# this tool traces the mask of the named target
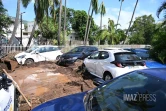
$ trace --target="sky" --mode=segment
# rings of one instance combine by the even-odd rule
[[[156,22],[160,22],[161,21],[163,17],[161,13],[160,18],[157,18],[156,13],[157,10],[164,0],[139,0],[136,10],[134,18],[135,21],[135,18],[146,14],[147,15],[153,14],[151,15],[155,18]],[[108,18],[112,19],[116,23],[117,23],[118,13],[119,15],[120,4],[119,0],[98,0],[100,5],[102,1],[104,2],[106,9],[106,13],[103,18],[103,25],[107,25],[108,21]],[[128,28],[129,24],[130,19],[131,21],[132,12],[133,12],[136,1],[137,0],[124,0],[121,13],[120,20],[119,19],[120,26],[117,26],[122,29]],[[89,6],[90,4],[90,0],[67,0],[67,6],[68,8],[72,8],[76,10],[84,10],[88,13]],[[16,15],[17,0],[2,0],[5,9],[6,8],[8,11],[8,15],[11,16],[15,17]],[[34,4],[34,0],[32,0],[28,7],[26,9],[21,6],[21,12],[27,12],[23,14],[23,19],[29,21],[33,21],[35,17],[33,5]],[[94,13],[93,17],[95,22],[99,27],[100,23],[100,14],[95,15]],[[64,5],[64,0],[62,0],[63,2]]]

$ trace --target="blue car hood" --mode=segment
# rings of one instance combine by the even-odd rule
[[[31,110],[34,111],[85,111],[84,107],[83,98],[86,93],[87,92],[82,92],[84,93],[80,93],[67,96],[55,99],[44,103],[38,106]]]
[[[166,68],[166,65],[164,64],[159,63],[159,62],[147,60],[148,61],[145,61],[147,67],[150,68]]]

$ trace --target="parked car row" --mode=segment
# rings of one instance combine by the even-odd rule
[[[117,111],[115,110],[122,111],[137,111],[141,110],[156,111],[161,111],[165,108],[166,96],[165,98],[166,91],[166,87],[164,86],[166,78],[166,67],[162,68],[155,68],[154,62],[150,61],[144,60],[144,58],[136,52],[119,48],[106,48],[102,50],[98,50],[96,47],[88,46],[82,46],[76,47],[68,52],[63,54],[60,49],[59,49],[51,51],[50,50],[40,51],[39,52],[40,48],[47,47],[42,46],[32,49],[28,49],[27,51],[22,53],[15,56],[18,62],[19,60],[21,64],[27,64],[26,60],[31,59],[30,57],[34,57],[33,62],[48,60],[57,60],[57,63],[64,65],[72,64],[79,59],[83,60],[82,68],[83,72],[88,72],[93,75],[99,77],[93,80],[94,84],[97,86],[99,86],[92,90],[63,97],[51,100],[40,105],[31,110],[34,111],[67,111],[65,110],[74,111]],[[48,49],[53,46],[48,46],[47,49]],[[42,55],[42,56],[39,60],[39,56]],[[22,60],[17,58],[24,58]],[[46,55],[49,57],[46,59]],[[32,63],[31,61],[27,63]],[[151,67],[153,66],[153,68],[148,68]],[[159,64],[156,65],[159,66]]]

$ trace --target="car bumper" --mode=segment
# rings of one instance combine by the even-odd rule
[[[147,69],[146,68],[148,67],[144,66],[139,66],[135,68],[126,67],[124,68],[118,68],[110,69],[111,75],[112,73],[113,78],[120,76],[129,72],[131,72],[135,70]]]
[[[24,58],[15,58],[19,65],[20,64],[24,64],[26,59]]]
[[[62,59],[60,57],[59,62],[59,63],[64,64],[72,64],[77,60],[74,60]]]

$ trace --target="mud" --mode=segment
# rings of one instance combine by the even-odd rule
[[[33,108],[42,103],[46,101],[54,99],[60,97],[85,91],[92,89],[96,86],[94,86],[92,80],[94,77],[87,74],[86,75],[86,76],[82,74],[79,68],[82,63],[80,61],[69,67],[58,66],[53,62],[45,62],[35,63],[31,65],[25,66],[20,66],[16,68],[14,72],[9,73],[17,83],[19,86],[21,90],[32,104],[32,108]],[[20,111],[26,111],[30,110],[25,100],[20,97]]]

